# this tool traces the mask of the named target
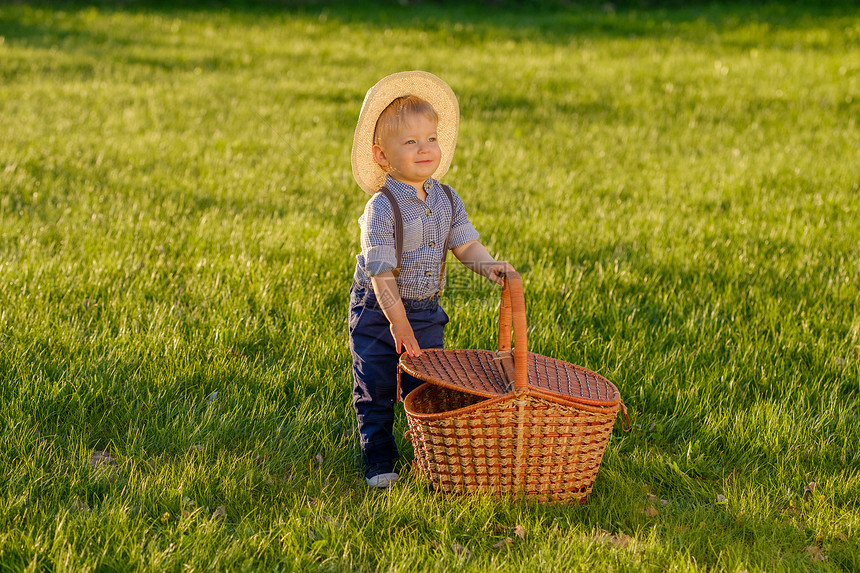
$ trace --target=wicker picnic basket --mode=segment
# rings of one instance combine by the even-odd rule
[[[617,388],[610,381],[589,370],[561,361],[528,352],[525,307],[521,277],[511,272],[505,281],[500,308],[499,351],[427,349],[418,357],[401,356],[398,374],[405,372],[426,382],[408,394],[404,402],[410,437],[414,447],[415,468],[445,494],[478,492],[516,496],[539,501],[584,501],[590,493],[619,409],[630,426]],[[516,346],[511,347],[511,325]]]

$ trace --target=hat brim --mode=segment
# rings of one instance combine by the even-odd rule
[[[426,100],[434,109],[438,115],[437,138],[441,152],[440,164],[431,177],[438,180],[446,173],[451,163],[457,139],[459,123],[459,106],[456,96],[448,84],[433,74],[421,71],[409,71],[392,74],[382,79],[368,91],[363,103],[354,136],[351,159],[354,178],[360,187],[368,194],[373,194],[383,185],[386,174],[375,160],[373,154],[373,136],[379,116],[391,102],[400,97],[414,95]]]

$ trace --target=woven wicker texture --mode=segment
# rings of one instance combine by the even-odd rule
[[[587,410],[577,405],[557,402],[526,394],[514,399],[487,399],[427,383],[410,393],[406,400],[407,418],[415,453],[415,467],[442,492],[461,494],[472,492],[519,496],[538,501],[583,501],[591,492],[617,413],[617,407]]]
[[[417,357],[403,356],[400,362],[401,369],[416,378],[442,386],[461,390],[485,397],[500,396],[512,391],[513,387],[505,378],[498,353],[481,350],[442,350],[428,349]],[[615,405],[621,400],[618,390],[610,381],[592,371],[569,363],[528,352],[527,380],[530,387],[566,399],[593,405]]]
[[[509,393],[508,383],[500,369],[497,353],[479,350],[443,350],[427,349],[419,357],[402,356],[400,362],[401,369],[419,379],[454,389],[461,389],[480,396],[493,397]]]
[[[418,357],[401,356],[400,369],[426,382],[407,396],[404,405],[415,454],[415,467],[440,490],[447,493],[483,492],[504,495],[520,495],[537,501],[583,501],[590,493],[618,412],[623,406],[617,389],[610,381],[587,369],[527,351],[525,306],[520,276],[512,272],[506,279],[500,308],[499,351],[465,350],[426,350]],[[511,348],[512,331],[517,345]]]

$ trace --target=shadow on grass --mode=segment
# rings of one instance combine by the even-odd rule
[[[173,3],[154,0],[129,0],[125,2],[19,2],[37,9],[84,15],[90,11],[150,14],[178,17],[194,14],[203,17],[228,14],[250,22],[268,22],[277,17],[300,17],[323,24],[361,25],[382,31],[392,27],[447,32],[449,41],[470,45],[494,38],[566,45],[575,40],[606,38],[681,38],[692,43],[713,42],[707,35],[759,25],[759,34],[779,29],[798,31],[815,29],[828,20],[851,22],[860,12],[858,5],[848,0],[829,2],[734,2],[718,4],[705,0],[620,0],[616,2],[495,2],[368,2],[264,0],[252,1],[192,1]],[[68,38],[98,45],[106,42],[106,35],[88,30],[85,16],[76,27],[57,28],[50,19],[22,22],[11,8],[0,11],[0,20],[7,42],[20,41],[32,46],[49,48]],[[757,34],[748,34],[744,38],[720,42],[743,49],[755,48],[759,42]],[[109,40],[114,44],[132,44],[135,40],[114,35]],[[143,62],[173,68],[177,63],[166,63],[154,57]],[[182,65],[225,65],[205,59],[201,62],[183,62]]]

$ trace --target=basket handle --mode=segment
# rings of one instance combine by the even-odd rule
[[[525,391],[528,387],[528,376],[527,372],[528,358],[527,326],[523,288],[521,276],[516,271],[507,271],[502,291],[499,315],[499,339],[498,344],[500,360],[509,382],[513,380],[515,391]],[[514,337],[513,358],[511,358],[511,338],[512,326]]]

